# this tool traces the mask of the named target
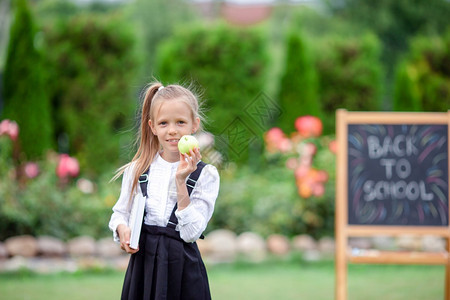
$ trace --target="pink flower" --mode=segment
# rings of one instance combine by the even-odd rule
[[[86,194],[92,194],[94,191],[95,187],[93,182],[87,179],[81,178],[77,180],[77,186],[80,191]]]
[[[267,131],[264,135],[264,139],[266,143],[267,150],[270,152],[275,152],[280,151],[280,149],[286,150],[290,147],[286,142],[287,138],[283,132],[280,128],[274,127]]]
[[[284,139],[279,140],[276,144],[277,149],[284,153],[288,152],[292,150],[292,145],[291,141],[287,138],[282,138]]]
[[[313,137],[317,137],[321,135],[322,133],[323,126],[321,120],[318,118],[313,116],[307,115],[308,116],[304,116],[298,117],[295,121],[295,126],[300,135],[306,138]]]
[[[325,192],[325,188],[323,184],[316,183],[313,187],[312,190],[313,195],[317,197],[319,197],[323,196]]]
[[[9,125],[10,121],[6,119],[0,122],[0,135],[8,134],[9,130]]]
[[[0,123],[0,136],[3,135],[7,135],[9,136],[11,140],[15,141],[17,139],[19,132],[19,128],[18,124],[14,121],[13,121],[6,119],[1,122]]]
[[[272,128],[266,132],[265,136],[266,142],[269,142],[276,143],[284,139],[285,138],[285,134],[284,133],[281,129],[277,127],[274,127]]]
[[[61,178],[65,178],[69,176],[72,177],[76,177],[79,173],[80,167],[79,169],[79,164],[76,158],[70,157],[69,155],[65,154],[61,154],[59,158],[59,161],[57,166],[56,171],[57,176]]]
[[[317,176],[317,181],[322,182],[326,182],[328,179],[328,174],[327,172],[323,170],[319,170]]]
[[[286,136],[283,131],[279,128],[278,127],[274,127],[267,131],[264,136],[266,142],[267,148],[270,152],[275,152],[280,151],[284,153],[288,152],[292,150],[292,143],[290,139],[286,137]]]
[[[315,144],[311,143],[307,143],[303,145],[302,151],[302,155],[307,155],[305,156],[311,157],[316,154],[317,150],[317,148]]]
[[[337,142],[336,140],[332,140],[329,144],[328,146],[331,152],[335,154],[337,153],[338,147]]]
[[[29,162],[25,164],[24,171],[26,176],[31,179],[36,177],[38,176],[40,172],[38,164],[34,162]]]
[[[298,178],[302,178],[306,176],[309,172],[310,171],[310,167],[306,165],[300,165],[295,171],[295,177]]]
[[[312,196],[318,197],[323,196],[325,192],[325,188],[324,184],[328,179],[328,175],[325,171],[307,167],[302,165],[295,170],[296,183],[298,190],[299,195],[303,198],[308,198]]]
[[[295,170],[297,168],[298,164],[298,162],[296,158],[292,157],[290,158],[286,161],[286,167],[289,169]]]

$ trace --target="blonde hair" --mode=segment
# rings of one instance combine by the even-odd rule
[[[133,171],[133,176],[132,187],[130,195],[130,203],[134,193],[137,189],[139,177],[149,168],[153,160],[160,149],[160,145],[157,136],[154,135],[148,123],[149,119],[154,123],[155,110],[163,102],[174,100],[186,103],[191,110],[193,121],[197,118],[201,119],[198,130],[202,129],[201,122],[204,118],[200,107],[200,103],[197,98],[191,90],[180,85],[176,84],[169,85],[164,87],[160,82],[156,82],[148,84],[143,95],[144,95],[141,107],[140,126],[135,140],[135,144],[138,148],[136,153],[131,161],[118,169],[111,181],[118,179],[127,168],[134,164]]]

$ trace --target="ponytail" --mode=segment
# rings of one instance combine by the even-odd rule
[[[160,147],[158,139],[152,132],[148,122],[151,118],[152,103],[155,95],[163,85],[159,82],[148,85],[143,94],[142,108],[140,114],[140,127],[136,136],[134,144],[138,149],[131,162],[119,168],[111,181],[113,181],[120,177],[127,168],[134,164],[132,175],[133,173],[132,187],[129,202],[131,203],[132,198],[137,189],[139,176],[149,168]]]

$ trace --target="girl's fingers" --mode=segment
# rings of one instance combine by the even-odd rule
[[[129,246],[129,242],[123,242],[125,243],[121,243],[121,249],[130,254],[133,254],[139,251],[139,247],[136,249],[130,248]]]
[[[184,175],[187,176],[191,173],[195,171],[197,167],[197,163],[201,160],[200,148],[195,148],[190,150],[188,154],[186,153],[184,154],[180,153],[180,163],[177,174],[180,176]]]
[[[196,150],[197,158],[197,162],[201,160],[202,156],[200,152],[200,149],[198,148],[194,149]]]
[[[190,155],[188,157],[192,160],[194,160],[195,154],[193,149],[190,149],[189,152]]]
[[[202,155],[201,157],[200,150],[199,148],[195,148],[190,150],[190,154],[192,159],[195,163],[196,164],[197,164],[199,160],[200,162]]]

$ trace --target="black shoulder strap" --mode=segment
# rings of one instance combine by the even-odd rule
[[[189,176],[186,182],[188,192],[189,196],[190,196],[202,171],[202,170],[206,165],[207,164],[202,161],[199,161],[197,165],[197,169],[189,175]]]
[[[138,182],[139,182],[141,189],[141,191],[144,197],[147,197],[147,187],[149,175],[149,169],[147,169],[139,178]]]
[[[202,171],[202,170],[206,165],[207,164],[202,161],[200,161],[197,165],[197,169],[189,175],[188,180],[187,178],[186,184],[188,192],[189,197],[190,196]],[[175,228],[178,223],[177,216],[176,218],[175,212],[177,209],[177,203],[176,203],[170,217],[169,222],[167,226],[170,227]]]

